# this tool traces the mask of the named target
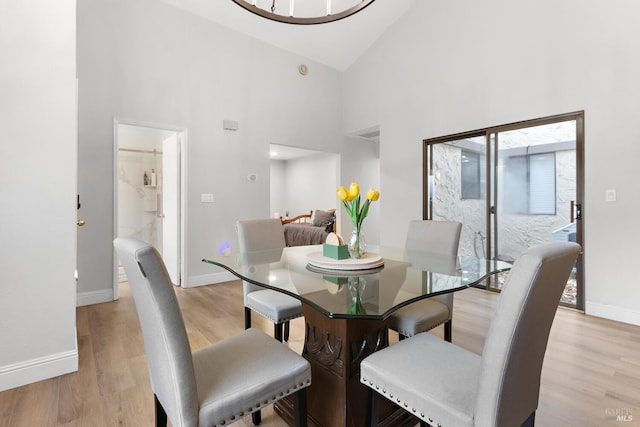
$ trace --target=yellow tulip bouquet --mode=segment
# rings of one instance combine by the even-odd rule
[[[342,201],[344,206],[352,221],[353,226],[353,230],[349,245],[349,251],[352,258],[361,258],[365,249],[361,246],[360,235],[361,226],[368,213],[371,202],[377,201],[380,195],[379,191],[371,187],[366,194],[366,200],[361,205],[360,189],[358,183],[352,182],[348,190],[344,186],[340,186],[337,190],[337,196]]]

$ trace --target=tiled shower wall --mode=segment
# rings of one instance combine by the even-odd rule
[[[118,235],[135,237],[152,244],[160,250],[161,246],[160,223],[158,217],[158,209],[160,205],[161,189],[161,176],[162,154],[140,153],[120,151],[118,160]],[[156,186],[144,185],[143,179],[145,170],[150,179],[153,168],[156,172]]]

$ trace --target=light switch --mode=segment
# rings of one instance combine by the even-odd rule
[[[614,189],[609,189],[607,190],[606,191],[606,201],[609,202],[616,202],[617,195],[616,194],[616,190]]]
[[[201,193],[201,202],[204,203],[212,203],[214,202],[214,198],[213,194],[209,193]]]

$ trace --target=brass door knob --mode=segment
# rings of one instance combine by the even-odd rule
[[[77,226],[81,226],[80,227],[85,225],[85,221],[81,219],[78,219],[77,222]]]

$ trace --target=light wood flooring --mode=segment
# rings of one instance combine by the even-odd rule
[[[127,284],[120,284],[120,300],[113,302],[77,308],[77,325],[80,367],[77,372],[6,391],[0,393],[0,426],[18,427],[51,426],[153,426],[153,402],[150,390],[142,339],[133,301]],[[559,308],[552,331],[543,368],[539,408],[535,419],[538,427],[640,426],[640,327],[587,316],[573,310]],[[243,330],[242,286],[239,281],[189,289],[175,288],[183,311],[192,347],[196,349]],[[457,292],[454,306],[453,343],[480,353],[491,315],[497,301],[498,294],[476,289]],[[304,321],[298,318],[292,324],[289,346],[299,353],[303,347]],[[263,427],[281,427],[285,423],[268,407],[263,413]],[[254,325],[272,335],[272,324],[254,314]],[[249,416],[233,425],[239,427],[252,425]],[[442,337],[442,327],[432,332]]]

